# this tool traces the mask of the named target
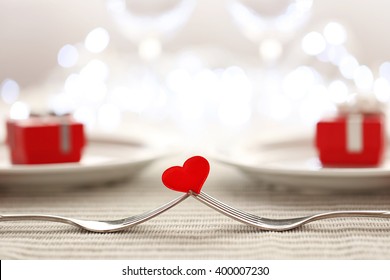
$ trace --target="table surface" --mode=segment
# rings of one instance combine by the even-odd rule
[[[4,222],[0,223],[0,259],[386,259],[390,258],[390,220],[373,218],[341,218],[314,222],[298,229],[285,232],[261,231],[239,223],[222,215],[193,199],[189,198],[176,207],[145,223],[121,232],[100,234],[87,232],[65,224],[34,221]],[[18,213],[43,213],[90,219],[115,219],[147,211],[181,195],[165,188],[162,184],[160,178],[166,167],[180,163],[184,158],[168,158],[156,162],[147,167],[137,176],[128,181],[115,184],[83,187],[64,188],[55,186],[51,189],[42,190],[37,187],[22,189],[0,188],[0,214]],[[390,189],[366,193],[316,193],[276,189],[264,183],[253,181],[235,169],[211,162],[211,172],[203,190],[221,200],[227,203],[252,213],[271,218],[285,218],[306,215],[327,210],[377,210],[390,209]]]

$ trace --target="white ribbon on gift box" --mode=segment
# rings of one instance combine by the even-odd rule
[[[338,109],[339,113],[346,115],[346,131],[347,151],[350,153],[361,153],[364,148],[364,143],[363,139],[364,131],[363,123],[365,114],[382,114],[384,111],[384,104],[375,99],[372,95],[355,94],[352,99],[344,103],[338,105]]]
[[[71,142],[70,140],[71,136],[71,132],[69,124],[65,121],[62,121],[61,125],[60,123],[60,142],[61,152],[65,154],[66,154],[70,153],[71,149]]]
[[[363,114],[348,114],[346,120],[346,137],[347,151],[350,153],[360,153],[362,152],[364,147],[363,138],[363,122],[364,118]]]

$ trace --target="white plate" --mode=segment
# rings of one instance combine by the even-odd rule
[[[308,139],[296,139],[281,142],[277,142],[262,144],[252,144],[244,147],[227,150],[227,149],[217,151],[213,156],[219,161],[238,168],[250,176],[273,184],[286,186],[301,187],[308,189],[331,189],[336,190],[359,189],[366,189],[386,187],[390,187],[390,154],[387,154],[384,163],[380,166],[376,167],[358,168],[328,168],[322,166],[317,157],[312,141]]]
[[[137,174],[141,168],[156,159],[167,153],[161,149],[138,140],[130,140],[96,137],[88,140],[88,145],[83,155],[82,160],[78,163],[51,164],[33,165],[12,165],[9,161],[7,147],[3,144],[0,145],[0,185],[15,186],[47,186],[55,188],[57,186],[81,185],[98,184],[123,180]]]

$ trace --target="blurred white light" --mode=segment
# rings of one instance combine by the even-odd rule
[[[328,88],[329,93],[330,97],[331,100],[336,103],[342,103],[348,100],[348,88],[345,83],[339,80],[334,80],[336,81],[331,82]]]
[[[390,80],[390,62],[385,62],[381,64],[379,69],[379,73],[381,77],[386,78],[389,82]]]
[[[82,85],[81,83],[81,88],[82,90],[80,98],[82,98],[86,100],[86,102],[94,102],[98,103],[103,101],[106,96],[107,92],[107,86],[104,82],[98,81],[97,80],[94,84],[90,81],[83,81]]]
[[[108,45],[110,40],[110,37],[108,32],[105,28],[98,27],[89,32],[85,39],[84,44],[85,48],[89,51],[93,53],[99,53],[103,51]]]
[[[108,78],[109,71],[108,67],[106,63],[102,61],[97,59],[93,59],[85,66],[81,69],[80,74],[83,79],[88,79],[95,80],[104,81]]]
[[[177,69],[170,72],[167,76],[167,83],[169,88],[173,91],[177,93],[184,92],[186,92],[192,83],[192,79],[190,75],[187,70],[181,69]]]
[[[69,44],[67,44],[62,47],[58,53],[57,58],[58,64],[63,67],[65,68],[69,68],[74,66],[77,62],[79,57],[79,53],[76,47],[73,46]]]
[[[15,102],[11,107],[10,112],[10,117],[11,119],[20,120],[29,118],[30,113],[30,109],[28,105],[27,104],[20,101],[17,101],[19,102]]]
[[[261,42],[259,49],[260,55],[265,61],[273,61],[277,59],[281,56],[283,50],[280,41],[273,39],[266,39]]]
[[[327,42],[332,45],[339,45],[344,44],[347,38],[347,33],[344,27],[344,26],[339,23],[335,22],[330,22],[325,26],[324,31],[324,36]]]
[[[274,94],[270,98],[267,102],[265,109],[265,113],[272,118],[280,121],[286,119],[291,113],[292,109],[291,102],[283,96]]]
[[[323,101],[325,101],[329,103],[328,92],[325,86],[321,84],[316,84],[318,85],[314,85],[309,89],[308,93],[310,93],[307,95],[311,98],[318,98]]]
[[[223,73],[220,81],[222,86],[223,96],[222,98],[227,99],[233,99],[238,101],[240,100],[244,102],[251,100],[252,94],[252,84],[248,77],[243,69],[237,66],[231,66],[226,69]]]
[[[382,102],[386,102],[390,101],[390,83],[387,79],[383,78],[378,78],[374,83],[374,93],[377,99]]]
[[[161,43],[158,39],[154,38],[150,38],[143,40],[139,45],[139,50],[138,48],[139,55],[142,59],[147,60],[152,60],[157,58],[161,53],[162,48]]]
[[[349,55],[345,47],[341,46],[328,46],[327,49],[326,53],[329,60],[332,64],[339,66],[342,60]]]
[[[83,76],[79,74],[72,74],[68,76],[65,82],[64,89],[66,93],[72,98],[73,98],[79,102],[86,104],[89,103],[98,103],[103,101],[106,95],[107,91],[107,85],[102,81]]]
[[[114,104],[120,108],[126,110],[127,108],[126,104],[127,105],[129,101],[129,99],[128,97],[130,89],[128,87],[122,86],[117,86],[111,90],[108,96],[108,100],[109,102]]]
[[[321,33],[315,32],[311,32],[304,36],[304,37],[301,44],[303,49],[306,54],[314,56],[319,54],[323,52],[324,51],[326,47],[326,43],[324,38]]]
[[[20,92],[20,88],[17,82],[11,79],[6,79],[2,82],[1,87],[1,96],[4,102],[8,104],[11,104],[15,102],[18,98]]]
[[[233,66],[226,69],[220,69],[216,72],[209,69],[202,69],[191,75],[188,71],[181,69],[177,69],[169,73],[167,77],[167,85],[175,95],[175,108],[178,108],[177,117],[180,121],[197,121],[204,117],[208,109],[212,106],[218,106],[217,112],[220,119],[224,124],[235,125],[245,124],[250,116],[251,110],[249,105],[251,101],[253,93],[253,89],[252,84],[245,72],[239,67]]]
[[[96,121],[96,117],[95,110],[94,110],[90,107],[84,106],[77,109],[76,109],[73,115],[74,118],[78,121],[84,124],[87,128],[88,129],[92,129],[94,126]]]
[[[118,127],[120,125],[121,119],[121,115],[120,111],[115,105],[111,104],[104,104],[99,108],[98,113],[98,123],[101,128],[107,131],[111,131]]]
[[[204,96],[204,98],[210,101],[215,103],[220,101],[221,97],[222,99],[224,94],[221,90],[220,87],[221,87],[219,78],[215,72],[208,69],[203,69],[195,75],[194,80],[195,91]]]
[[[157,94],[157,96],[152,100],[153,104],[151,104],[155,107],[160,108],[164,107],[167,103],[167,96],[166,92],[162,89],[160,89]]]
[[[238,1],[229,1],[228,10],[232,15],[235,22],[240,28],[244,35],[253,41],[258,41],[261,35],[262,31],[266,28],[266,24],[262,18],[256,17],[256,13],[254,13],[252,9],[248,8],[245,4]]]
[[[374,81],[373,74],[370,68],[364,65],[361,65],[355,70],[354,75],[354,80],[355,84],[358,89],[363,91],[367,91],[371,90]]]
[[[306,66],[300,66],[285,76],[282,83],[283,90],[289,98],[296,100],[303,98],[306,94],[308,90],[314,85],[319,82],[316,76],[317,73],[311,68]]]
[[[142,113],[150,106],[152,102],[155,98],[158,90],[155,85],[151,84],[143,83],[138,84],[134,84],[129,87],[125,87],[121,86],[114,89],[113,96],[117,96],[119,97],[118,101],[114,101],[114,104],[132,112],[137,113]],[[119,100],[123,104],[118,105]]]
[[[79,79],[79,74],[78,74],[72,73],[74,74],[70,74],[65,81],[64,86],[65,92],[70,94],[74,92],[78,92],[79,90],[79,83],[80,77]]]
[[[73,109],[75,102],[73,99],[68,96],[63,92],[62,92],[52,96],[49,100],[49,106],[50,110],[54,111],[56,114],[61,115],[71,112]]]
[[[187,69],[190,73],[194,73],[201,70],[203,67],[203,62],[199,55],[195,53],[190,51],[186,51],[177,55],[176,62],[177,68]]]
[[[238,103],[234,102],[228,102],[222,102],[219,107],[218,110],[218,114],[219,118],[224,125],[229,126],[239,126],[243,125],[249,121],[251,116],[251,109],[250,104],[243,102]]]
[[[272,30],[272,32],[285,34],[292,33],[299,27],[307,21],[309,17],[309,11],[312,5],[313,0],[290,0],[286,1],[281,1],[228,1],[228,8],[236,22],[244,34],[250,39],[254,41],[257,41],[261,39],[265,32]]]
[[[108,96],[108,101],[117,107],[122,110],[129,111],[136,113],[142,113],[153,104],[157,107],[165,100],[161,101],[160,91],[152,86],[148,87],[144,85],[136,84],[128,86],[118,86],[114,88],[111,91]]]
[[[201,93],[197,92],[197,90],[193,82],[187,86],[187,90],[183,92],[179,92],[176,96],[175,99],[176,104],[176,108],[178,108],[179,114],[179,118],[183,121],[193,121],[198,120],[202,118],[204,114],[206,105],[205,96]]]
[[[339,64],[339,68],[341,73],[344,77],[348,79],[352,79],[354,78],[354,74],[356,70],[359,66],[359,64],[355,57],[351,55],[348,55],[341,59],[341,60]]]
[[[193,93],[189,93],[186,95],[181,95],[178,97],[177,104],[178,107],[180,112],[180,117],[182,121],[193,121],[198,120],[202,118],[205,110],[205,104],[202,99],[197,96],[192,92]]]
[[[311,9],[313,2],[313,0],[296,0],[295,3],[296,3],[296,7],[295,7],[298,11],[303,12],[307,12]]]
[[[336,107],[331,103],[326,95],[326,88],[323,86],[316,86],[308,97],[303,100],[301,104],[300,111],[300,117],[304,123],[309,125],[313,125],[321,119],[325,115],[330,113],[334,113],[336,111]]]

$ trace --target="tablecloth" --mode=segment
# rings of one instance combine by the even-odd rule
[[[209,208],[192,198],[188,198],[180,205],[145,223],[121,232],[113,233],[90,233],[65,224],[34,221],[4,222],[0,223],[0,259],[7,259],[390,259],[390,219],[368,218],[340,218],[315,222],[295,230],[281,232],[261,231],[230,219]],[[86,219],[114,219],[140,213],[159,206],[180,195],[164,187],[161,182],[161,174],[168,166],[180,164],[179,158],[168,158],[153,163],[129,181],[80,187],[63,188],[56,186],[44,190],[35,185],[22,190],[4,187],[0,188],[0,214],[18,213],[46,213]],[[302,191],[294,189],[276,189],[269,184],[255,181],[235,169],[211,161],[211,172],[203,190],[209,194],[227,203],[260,216],[272,218],[285,218],[306,215],[322,211],[355,209],[390,210],[390,190],[340,193]]]

